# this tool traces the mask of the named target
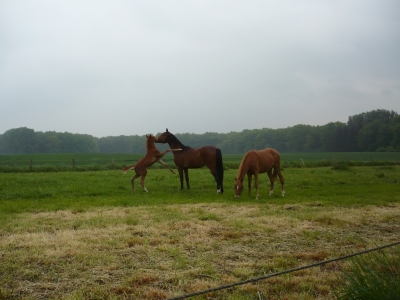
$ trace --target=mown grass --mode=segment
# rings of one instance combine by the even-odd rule
[[[247,197],[247,186],[241,199],[234,199],[233,185],[236,169],[228,169],[225,173],[225,193],[218,196],[213,178],[207,169],[190,170],[191,189],[179,191],[179,178],[165,169],[150,169],[145,184],[150,193],[145,193],[136,181],[135,191],[131,191],[130,180],[133,172],[124,175],[121,171],[0,173],[0,299],[163,299],[300,266],[400,240],[400,166],[383,166],[378,167],[322,168],[286,168],[283,172],[286,183],[286,196],[281,197],[278,183],[272,196],[268,196],[267,175],[261,175],[260,200],[255,200],[254,190]],[[307,270],[194,298],[199,299],[305,299],[335,299],[334,288],[338,285],[343,263],[334,263],[321,267]],[[389,256],[398,256],[399,246],[389,250]]]

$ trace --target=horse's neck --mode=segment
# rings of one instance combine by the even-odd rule
[[[240,165],[239,168],[237,178],[244,179],[247,173],[248,169],[247,163],[246,165],[244,160]]]
[[[169,145],[171,149],[183,149],[185,147],[175,136],[175,138],[170,140],[169,142],[168,140],[168,145]]]
[[[146,151],[148,151],[156,149],[155,143],[153,141],[152,143],[148,143],[146,146]]]

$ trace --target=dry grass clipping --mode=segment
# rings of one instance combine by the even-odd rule
[[[0,298],[41,299],[49,298],[72,299],[162,299],[209,288],[312,263],[400,240],[400,204],[382,207],[347,208],[298,205],[277,206],[271,205],[244,205],[240,206],[217,204],[209,205],[195,204],[154,207],[106,208],[80,213],[65,211],[21,215],[0,232]],[[236,299],[258,299],[262,294],[265,299],[332,299],[330,286],[335,283],[336,275],[341,269],[341,263],[333,263],[325,266],[306,270],[210,295],[214,299],[226,299],[235,295]]]

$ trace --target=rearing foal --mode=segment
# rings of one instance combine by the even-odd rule
[[[246,174],[248,178],[248,195],[250,195],[252,176],[254,175],[255,182],[256,198],[257,200],[259,198],[258,187],[258,174],[267,172],[271,184],[270,191],[270,196],[273,192],[274,186],[277,176],[279,176],[282,187],[282,197],[285,193],[284,188],[284,179],[281,172],[280,167],[280,156],[279,152],[272,148],[268,148],[261,150],[251,150],[246,153],[243,158],[240,164],[237,176],[235,179],[235,198],[239,198],[243,190],[243,182]]]
[[[190,189],[189,180],[188,169],[196,168],[200,168],[204,166],[208,167],[214,177],[217,184],[217,193],[223,193],[223,177],[224,173],[221,150],[213,146],[205,146],[198,148],[193,148],[184,145],[171,133],[166,128],[166,131],[158,137],[157,143],[168,143],[171,149],[182,149],[182,151],[173,152],[174,156],[174,162],[178,169],[180,177],[181,189],[183,191],[183,173],[185,173],[185,179],[187,184],[187,188]]]
[[[168,167],[168,165],[164,163],[161,159],[165,154],[171,151],[180,151],[183,149],[168,149],[162,152],[161,152],[156,148],[155,143],[157,141],[157,137],[151,135],[146,135],[147,140],[146,143],[146,148],[147,152],[145,156],[141,159],[134,165],[128,166],[122,169],[125,174],[129,170],[135,170],[135,175],[131,179],[132,186],[132,190],[134,190],[134,180],[141,176],[141,180],[140,183],[144,190],[144,191],[149,192],[144,185],[144,181],[147,174],[147,168],[157,162],[169,169],[172,173],[176,174],[172,169]]]

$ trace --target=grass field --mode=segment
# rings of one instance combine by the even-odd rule
[[[225,172],[225,194],[217,195],[213,178],[206,169],[190,170],[191,189],[179,192],[179,178],[165,169],[150,169],[145,183],[149,193],[144,193],[137,180],[134,192],[129,185],[133,172],[124,175],[120,170],[66,172],[0,173],[0,299],[163,299],[309,264],[400,240],[400,166],[353,167],[284,168],[285,185],[285,198],[280,196],[281,187],[277,183],[274,195],[268,196],[267,175],[261,176],[260,199],[255,201],[254,191],[247,197],[247,187],[239,200],[234,198],[233,186],[236,170],[228,168]],[[334,299],[333,289],[340,283],[337,276],[348,267],[343,261],[193,298],[201,299]],[[390,255],[400,257],[400,246],[387,249]]]
[[[36,171],[40,172],[53,171],[68,171],[72,170],[83,171],[88,171],[120,169],[127,165],[133,164],[138,160],[143,157],[143,154],[91,154],[78,153],[74,154],[43,154],[21,155],[0,155],[0,172],[23,172]],[[309,167],[330,166],[335,163],[341,161],[355,166],[382,165],[382,164],[393,165],[400,164],[400,153],[396,152],[319,152],[315,153],[281,153],[282,167]],[[242,154],[223,154],[224,167],[236,169],[244,155]],[[168,165],[173,165],[173,154],[166,154],[163,159]],[[161,165],[157,164],[151,168],[163,168]]]

